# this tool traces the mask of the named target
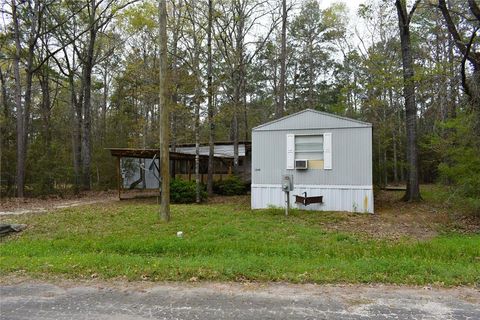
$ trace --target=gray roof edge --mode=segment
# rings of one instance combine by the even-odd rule
[[[252,128],[252,131],[254,131],[270,125],[298,115],[307,112],[312,112],[326,116],[334,117],[343,120],[358,123],[364,125],[360,127],[372,127],[372,124],[370,123],[358,120],[329,113],[311,109],[307,108],[298,112],[288,115],[278,119],[276,119]]]

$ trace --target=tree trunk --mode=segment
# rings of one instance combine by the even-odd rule
[[[21,198],[24,196],[25,180],[25,169],[27,152],[28,134],[28,129],[30,117],[30,113],[32,90],[34,53],[38,31],[37,26],[39,15],[39,2],[35,2],[34,8],[28,7],[31,19],[28,41],[28,48],[26,62],[25,89],[24,101],[22,105],[22,82],[20,74],[20,60],[22,55],[22,51],[20,39],[20,31],[17,13],[17,8],[16,1],[12,0],[12,20],[14,28],[15,50],[14,60],[15,96],[15,100],[17,111],[17,196]]]
[[[7,146],[4,146],[4,136],[7,135],[10,129],[10,118],[9,105],[7,95],[6,84],[2,69],[0,68],[0,74],[1,96],[1,105],[4,107],[1,111],[5,120],[4,122],[0,123],[0,172],[2,172],[2,166],[3,154],[2,152],[3,148],[9,148],[7,141]],[[0,180],[0,200],[3,195],[2,192],[2,184]],[[7,191],[10,186],[9,180],[8,178],[6,182]],[[7,140],[8,141],[8,137]]]
[[[407,148],[406,148],[408,171],[406,195],[402,198],[406,201],[417,201],[421,199],[419,187],[419,181],[417,153],[417,129],[416,125],[417,115],[417,110],[415,98],[415,84],[410,37],[410,18],[413,13],[413,10],[408,15],[406,8],[406,4],[404,0],[397,0],[396,4],[399,22],[403,70],[404,90],[403,88],[405,102],[406,116]]]
[[[238,119],[240,111],[240,107],[242,95],[243,83],[245,75],[244,72],[243,59],[244,51],[243,53],[244,47],[243,43],[244,39],[243,36],[245,19],[244,17],[244,13],[241,8],[237,8],[238,18],[238,22],[236,30],[235,41],[236,45],[235,49],[236,63],[236,67],[234,73],[234,98],[233,105],[234,103],[233,125],[234,161],[234,174],[238,176],[239,170],[239,128]]]
[[[282,0],[282,21],[281,42],[280,65],[280,74],[278,96],[278,101],[276,113],[276,118],[280,118],[283,116],[285,109],[285,89],[286,67],[286,38],[287,16],[287,11],[286,0]]]
[[[106,116],[107,112],[108,96],[108,73],[107,68],[109,67],[105,67],[103,77],[103,97],[101,113],[101,140],[102,146],[104,145],[106,136]]]
[[[82,166],[81,155],[81,147],[82,117],[83,95],[83,88],[78,93],[78,99],[77,96],[77,92],[75,84],[76,56],[76,52],[73,50],[71,61],[65,47],[63,49],[66,65],[67,75],[70,94],[70,124],[72,128],[71,132],[72,146],[72,154],[74,174],[73,190],[76,195],[79,191],[81,186],[81,170]]]
[[[308,107],[313,109],[315,108],[314,95],[315,94],[314,89],[316,74],[315,76],[314,61],[312,46],[313,47],[312,41],[311,41],[308,46],[309,52],[309,65],[310,63],[308,74],[308,104],[307,102]]]
[[[452,38],[448,36],[448,54],[449,76],[449,82],[448,97],[449,95],[448,104],[449,104],[448,117],[452,119],[457,117],[456,116],[457,92],[457,87],[455,67],[454,46]]]
[[[197,89],[195,101],[195,122],[194,126],[195,134],[195,168],[196,190],[196,203],[201,203],[201,192],[200,169],[200,101],[200,97],[201,91]],[[197,87],[201,86],[198,82]],[[200,79],[197,80],[200,81]]]
[[[292,98],[293,104],[292,108],[293,108],[295,112],[298,111],[297,94],[297,90],[298,78],[297,74],[298,70],[298,66],[296,62],[294,65],[294,76],[292,92]]]
[[[397,184],[399,179],[398,178],[398,169],[397,150],[397,141],[395,129],[394,127],[392,131],[393,150],[393,173],[394,183]]]
[[[74,122],[74,161],[75,185],[75,192],[79,191],[81,187],[82,173],[82,140],[83,114],[82,110],[83,102],[83,91],[80,92],[80,96],[77,101],[74,84],[73,73],[71,77],[71,93],[72,105],[74,116],[73,122]]]
[[[16,171],[17,197],[24,198],[25,160],[23,155],[25,147],[24,144],[24,113],[22,101],[22,91],[20,73],[20,60],[21,54],[20,33],[17,13],[17,9],[15,0],[12,0],[12,20],[14,28],[15,45],[16,49],[13,61],[14,76],[15,82],[15,100],[17,115],[16,123],[17,139],[17,169]]]
[[[0,75],[1,95],[1,100],[3,108],[2,112],[6,120],[10,119],[9,104],[7,94],[6,80],[0,65]]]
[[[208,115],[209,137],[209,154],[208,163],[207,186],[207,191],[210,196],[213,195],[213,182],[214,160],[214,120],[213,99],[212,76],[212,35],[213,13],[213,0],[208,0],[208,16],[207,39],[207,105]]]
[[[195,7],[192,16],[192,24],[194,25],[193,34],[194,57],[193,66],[196,77],[194,102],[195,108],[194,130],[195,132],[195,168],[196,190],[196,203],[201,203],[201,187],[200,164],[200,108],[202,92],[202,83],[200,65],[200,53],[201,48],[200,47],[201,43],[198,41],[195,26],[196,22],[195,13]]]
[[[166,0],[160,0],[159,3],[159,98],[160,120],[160,132],[159,136],[160,152],[160,166],[161,188],[160,218],[164,221],[170,221],[170,194],[169,145],[169,112],[167,102],[168,97],[167,82],[167,71],[168,67],[167,62],[167,19]]]
[[[82,113],[83,111],[82,132],[82,186],[86,190],[91,190],[91,120],[91,95],[92,73],[94,62],[94,47],[96,39],[97,31],[95,24],[95,11],[96,5],[95,0],[90,1],[91,10],[89,19],[90,25],[88,48],[84,60],[82,79],[83,87],[83,106]]]
[[[383,148],[383,166],[384,184],[387,185],[388,185],[388,174],[387,157],[387,149],[385,145]]]
[[[41,105],[41,118],[42,126],[43,144],[44,152],[43,157],[48,160],[52,158],[51,139],[52,141],[51,130],[51,111],[52,105],[50,93],[50,84],[48,66],[47,64],[47,68],[43,68],[41,73],[39,77],[39,81],[41,89],[42,94]],[[54,189],[54,180],[52,176],[49,171],[46,171],[42,183],[42,187],[43,191],[47,193],[51,193]]]
[[[394,123],[392,127],[392,133],[393,155],[393,179],[395,184],[399,183],[398,182],[397,158],[397,149],[396,132],[395,123]],[[393,115],[395,122],[396,107],[396,105],[393,98],[393,92],[392,87],[388,89],[389,102]]]
[[[233,170],[235,175],[238,175],[239,171],[239,143],[238,122],[238,116],[237,111],[235,111],[233,116],[232,127],[233,131],[232,132],[233,137],[234,153],[234,166]]]
[[[44,70],[42,75],[40,75],[40,81],[39,79],[42,95],[41,107],[42,127],[44,139],[44,148],[47,155],[50,153],[51,133],[50,125],[51,107],[51,99],[50,92],[49,77],[48,70]]]
[[[177,142],[177,135],[178,121],[177,112],[179,97],[178,93],[179,81],[179,71],[177,65],[177,61],[178,43],[181,30],[177,29],[177,24],[181,24],[180,20],[182,19],[181,15],[175,5],[172,14],[172,18],[175,19],[173,24],[175,25],[172,29],[172,41],[171,70],[172,74],[171,97],[171,107],[173,108],[171,114],[171,136],[170,134],[171,151],[176,152]],[[176,174],[176,167],[173,161],[171,169],[171,175],[175,180]]]
[[[245,72],[243,67],[242,69],[242,75],[243,73],[242,80],[242,102],[244,117],[244,137],[245,141],[249,141],[249,131],[248,110],[247,105],[246,86],[246,77]]]

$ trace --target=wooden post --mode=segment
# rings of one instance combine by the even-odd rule
[[[161,219],[168,222],[170,219],[170,185],[169,136],[169,113],[167,101],[169,93],[168,91],[167,76],[168,65],[167,56],[167,17],[166,0],[160,0],[159,3],[159,83],[159,111],[160,115],[159,150],[160,156],[159,160],[160,164],[161,180],[161,198],[159,214]]]
[[[117,174],[118,192],[118,197],[120,201],[121,199],[121,190],[123,182],[122,180],[120,164],[121,163],[120,159],[121,159],[118,155],[117,157],[117,161],[116,165],[117,169]]]
[[[286,191],[285,194],[286,198],[286,202],[285,215],[288,216],[289,209],[290,205],[290,200],[289,191]]]
[[[189,181],[191,181],[191,162],[190,160],[186,160],[187,164],[188,182]]]

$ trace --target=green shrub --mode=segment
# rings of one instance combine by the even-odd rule
[[[457,118],[447,121],[441,125],[443,135],[440,134],[432,139],[432,145],[439,154],[443,155],[443,161],[438,165],[439,181],[444,184],[449,185],[453,187],[449,198],[453,201],[460,203],[469,208],[473,212],[480,215],[480,149],[478,141],[478,136],[475,132],[474,127],[474,115],[470,114],[460,114]]]
[[[170,183],[170,198],[171,202],[176,203],[194,203],[196,200],[196,181],[188,181],[180,179],[172,179]],[[207,198],[207,194],[203,185],[201,187],[200,196],[202,201]]]
[[[480,151],[478,143],[478,138],[473,129],[473,115],[459,115],[458,118],[451,120],[444,124],[444,129],[448,131],[448,136],[438,140],[437,145],[444,156],[444,160],[439,166],[440,181],[444,183],[455,185],[464,196],[474,198],[480,197]]]
[[[238,177],[233,175],[224,180],[214,182],[213,188],[215,193],[219,195],[224,195],[228,196],[237,195],[243,195],[247,193],[248,189],[248,185]]]

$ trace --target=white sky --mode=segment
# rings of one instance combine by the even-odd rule
[[[319,0],[320,6],[323,10],[324,9],[328,7],[333,3],[338,2],[336,3],[341,2],[345,3],[350,10],[353,15],[357,10],[360,3],[361,4],[365,2],[365,0]]]
[[[358,37],[362,37],[366,30],[366,28],[363,21],[357,16],[357,12],[360,4],[363,4],[367,2],[367,0],[316,0],[319,2],[322,9],[326,9],[334,3],[345,3],[350,12],[349,19],[349,23],[350,29],[353,33],[347,35],[349,42],[356,47],[360,46],[360,41]]]

